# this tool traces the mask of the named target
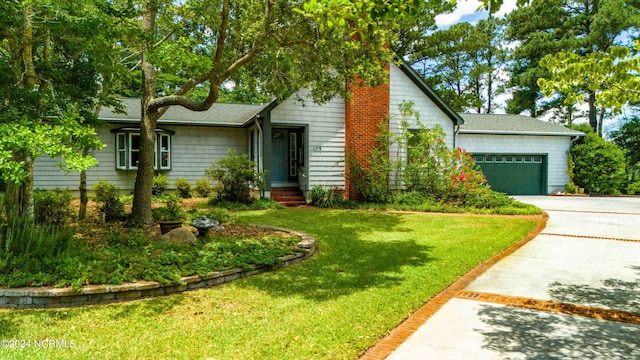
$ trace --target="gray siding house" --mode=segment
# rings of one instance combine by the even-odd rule
[[[257,163],[260,170],[267,170],[265,198],[282,188],[294,188],[305,194],[315,185],[322,185],[345,188],[345,146],[349,135],[346,129],[355,127],[347,124],[348,102],[338,97],[326,104],[316,105],[303,90],[296,97],[306,99],[303,105],[294,98],[263,105],[215,104],[206,112],[194,112],[174,106],[157,122],[156,170],[169,178],[171,185],[179,177],[193,182],[204,177],[204,170],[227,155],[228,150],[246,154]],[[567,152],[573,139],[582,133],[524,116],[457,114],[404,62],[389,66],[389,80],[383,91],[390,131],[397,131],[401,120],[399,104],[411,101],[420,115],[420,123],[428,127],[438,124],[445,130],[447,144],[465,149],[474,155],[494,189],[512,194],[547,194],[561,190],[569,180],[567,174]],[[123,191],[132,190],[135,180],[139,147],[139,129],[140,99],[122,99],[126,114],[117,114],[108,108],[99,113],[103,123],[98,129],[98,137],[108,146],[93,153],[100,164],[87,172],[88,188],[100,180],[110,181]],[[79,176],[74,173],[65,174],[55,165],[56,159],[42,157],[35,162],[35,187],[41,189],[67,188],[75,191],[79,185]],[[381,119],[364,116],[359,120],[363,125]],[[392,147],[391,154],[400,153]]]

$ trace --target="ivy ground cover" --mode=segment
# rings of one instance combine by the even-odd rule
[[[143,301],[72,309],[11,311],[0,309],[0,339],[19,340],[22,348],[0,347],[0,358],[25,359],[121,359],[354,359],[429,299],[475,266],[523,237],[536,227],[538,218],[464,215],[417,214],[339,210],[289,209],[238,213],[233,216],[239,222],[280,226],[303,231],[315,235],[319,250],[318,254],[303,263],[274,272],[240,280],[218,287]],[[42,340],[52,340],[53,346],[41,347]]]

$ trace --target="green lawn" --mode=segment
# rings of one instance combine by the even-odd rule
[[[31,340],[31,349],[0,349],[0,358],[23,359],[207,359],[354,359],[430,298],[479,263],[523,237],[536,226],[536,220],[514,217],[414,214],[336,210],[291,210],[237,213],[233,217],[240,222],[276,225],[304,231],[316,236],[320,252],[307,261],[273,273],[259,275],[214,288],[149,300],[76,309],[10,311],[0,309],[0,339]],[[34,348],[34,341],[44,339],[73,341],[74,348]]]

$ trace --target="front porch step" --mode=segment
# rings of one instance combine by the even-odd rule
[[[285,206],[295,206],[306,205],[306,200],[301,190],[295,187],[275,187],[271,189],[271,198],[275,201]]]

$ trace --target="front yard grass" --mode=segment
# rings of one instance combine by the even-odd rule
[[[129,303],[75,309],[0,311],[0,339],[31,340],[31,347],[22,349],[0,348],[0,358],[25,359],[121,359],[354,359],[429,299],[481,262],[525,236],[534,229],[539,218],[432,214],[417,214],[340,210],[287,209],[237,213],[233,215],[238,222],[274,225],[303,231],[315,235],[319,250],[318,254],[304,262],[282,270],[236,281],[219,287]],[[36,348],[33,341],[43,339],[74,341],[72,348]]]

